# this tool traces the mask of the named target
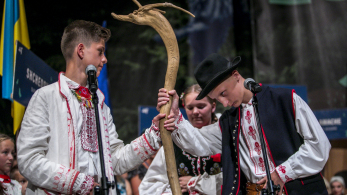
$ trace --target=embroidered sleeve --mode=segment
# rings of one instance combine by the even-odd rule
[[[331,146],[329,141],[327,137],[315,116],[312,111],[309,107],[304,100],[294,93],[293,96],[293,100],[295,115],[295,123],[297,131],[300,134],[304,141],[304,144],[301,145],[298,151],[291,156],[284,162],[275,169],[283,182],[287,182],[295,179],[310,176],[319,173],[323,168],[325,164],[328,159]]]
[[[286,183],[292,180],[297,178],[297,177],[290,166],[288,162],[284,162],[284,163],[280,165],[277,168],[276,166],[276,171],[280,178],[284,183]]]
[[[73,192],[78,193],[76,194],[83,195],[88,194],[93,190],[94,178],[90,176],[82,174],[79,174],[73,186]]]
[[[184,118],[181,112],[179,112],[179,118],[178,116],[175,120],[175,124],[176,128],[182,121],[183,123]]]
[[[156,152],[160,147],[159,142],[161,141],[160,136],[159,128],[154,125],[154,123],[152,123],[152,125],[150,128],[146,129],[145,133],[130,143],[133,145],[133,149],[134,151],[141,160],[143,161],[147,159],[152,155],[156,153]]]
[[[152,126],[146,130],[144,134],[134,140],[129,144],[124,145],[122,140],[118,139],[118,135],[116,131],[116,128],[113,122],[111,114],[107,118],[107,130],[109,134],[109,141],[106,143],[110,145],[109,150],[110,152],[109,157],[109,161],[112,166],[113,173],[116,175],[120,175],[124,173],[134,169],[138,166],[145,160],[155,153],[159,149],[160,135],[159,131],[156,130],[159,129],[155,126]]]
[[[47,152],[50,151],[50,147],[54,146],[58,146],[57,137],[53,137],[52,129],[48,127],[52,124],[49,118],[50,114],[48,114],[49,108],[52,104],[48,100],[53,97],[46,97],[50,95],[49,88],[39,88],[32,97],[29,103],[21,125],[21,131],[17,139],[17,157],[19,170],[26,179],[31,182],[31,184],[48,191],[52,191],[64,194],[71,194],[74,183],[79,174],[79,172],[67,166],[57,163],[46,157]],[[67,133],[59,134],[59,139],[66,139],[66,143],[68,143]],[[68,149],[67,145],[61,146],[65,151]],[[54,139],[52,146],[48,141]],[[61,122],[58,119],[56,123]]]
[[[189,181],[187,185],[189,192],[190,195],[192,193],[195,192],[195,187],[200,176],[201,178],[201,175],[200,175],[196,177],[192,177]]]
[[[145,133],[147,138],[152,140],[154,142],[152,143],[151,143],[153,147],[154,148],[159,149],[159,147],[161,146],[157,145],[161,140],[160,134],[160,130],[159,127],[157,127],[155,123],[154,124],[152,120],[152,124],[150,128],[146,129]]]

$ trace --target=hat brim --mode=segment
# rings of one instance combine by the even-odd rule
[[[200,100],[202,99],[216,87],[227,78],[229,77],[233,70],[234,71],[237,67],[238,65],[241,60],[241,58],[237,57],[231,62],[232,64],[232,66],[224,71],[221,72],[212,79],[209,82],[202,90],[197,97],[196,100]]]

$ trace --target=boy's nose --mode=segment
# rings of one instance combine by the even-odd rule
[[[105,55],[104,54],[102,60],[103,64],[106,64],[107,63],[107,59]]]
[[[222,103],[223,107],[228,107],[228,101],[226,100],[224,100],[220,103]]]

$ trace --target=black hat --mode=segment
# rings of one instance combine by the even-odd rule
[[[212,90],[216,87],[229,76],[232,71],[236,69],[237,66],[241,60],[240,56],[234,58],[232,62],[230,62],[226,59],[218,54],[214,53],[212,54],[211,54],[200,63],[196,68],[194,72],[194,75],[198,83],[202,89],[202,90],[197,97],[196,100],[199,100],[203,98]]]

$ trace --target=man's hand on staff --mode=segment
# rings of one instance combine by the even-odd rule
[[[175,130],[175,126],[174,122],[178,116],[179,114],[179,105],[178,107],[179,102],[179,98],[175,90],[172,90],[168,92],[167,91],[165,88],[160,88],[162,89],[159,89],[157,105],[156,109],[160,112],[160,108],[169,102],[170,95],[173,96],[172,103],[171,107],[170,114],[167,119],[164,123],[164,127],[168,130],[171,131]]]

